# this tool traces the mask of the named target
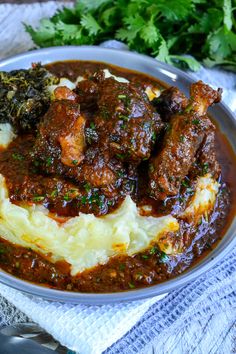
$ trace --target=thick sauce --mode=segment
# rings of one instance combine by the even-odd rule
[[[221,187],[214,210],[208,223],[203,222],[198,228],[197,232],[187,224],[182,225],[182,232],[187,240],[188,247],[183,254],[175,256],[168,256],[155,246],[146,251],[130,257],[124,255],[111,258],[107,264],[98,266],[73,277],[70,274],[70,267],[65,263],[59,263],[53,264],[46,258],[29,249],[15,246],[0,238],[0,265],[2,269],[18,277],[55,288],[73,291],[90,292],[112,292],[138,288],[155,284],[176,276],[181,273],[208,253],[221,238],[234,217],[236,208],[236,188],[235,184],[236,164],[236,159],[226,138],[217,128],[216,135],[216,154],[221,167]],[[180,195],[167,201],[156,201],[146,196],[142,186],[147,185],[147,165],[145,161],[140,165],[138,175],[130,168],[122,169],[122,176],[118,179],[119,195],[114,196],[107,193],[104,198],[96,188],[91,189],[85,184],[78,189],[78,185],[69,179],[56,174],[53,178],[40,174],[37,164],[32,165],[30,151],[35,141],[35,136],[30,134],[20,136],[12,142],[8,149],[0,153],[0,171],[5,176],[10,195],[10,199],[13,203],[32,202],[44,204],[52,213],[56,213],[61,222],[82,212],[100,215],[110,212],[119,206],[128,192],[139,205],[145,204],[147,201],[152,204],[152,215],[164,215],[170,212],[175,213],[175,209],[181,208],[185,203],[180,197],[185,195],[186,191],[184,186],[180,191]],[[100,69],[108,68],[113,75],[125,77],[131,81],[145,87],[150,84],[163,88],[163,84],[152,78],[145,75],[101,63],[89,62],[59,62],[46,66],[50,71],[60,77],[67,77],[73,80],[86,73],[87,77]],[[82,203],[87,197],[88,203]],[[75,190],[79,195],[74,197]]]

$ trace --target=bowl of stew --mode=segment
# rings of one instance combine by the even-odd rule
[[[196,82],[184,72],[146,56],[130,52],[89,46],[67,46],[36,50],[0,60],[0,281],[19,290],[51,300],[79,303],[100,304],[119,301],[130,301],[163,294],[186,284],[207,271],[228,254],[235,244],[236,175],[236,122],[232,112],[221,102],[221,88],[214,89],[200,81]]]

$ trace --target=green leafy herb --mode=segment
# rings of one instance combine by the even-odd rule
[[[126,270],[125,269],[125,264],[121,263],[119,266],[119,270],[122,271]]]
[[[153,255],[157,253],[158,252],[158,248],[155,246],[153,246],[149,251],[150,254]]]
[[[78,160],[72,160],[72,164],[75,165],[77,165],[78,164]]]
[[[33,199],[34,202],[39,202],[44,200],[45,198],[45,196],[34,196]]]
[[[52,157],[48,157],[46,160],[46,165],[47,167],[51,166],[53,162],[53,158]]]
[[[120,113],[119,118],[120,119],[124,121],[128,121],[129,119],[129,117],[124,115],[121,115]]]
[[[184,179],[181,183],[181,185],[187,188],[188,186],[189,188],[189,181],[186,179]]]
[[[208,173],[209,169],[209,164],[207,163],[203,163],[202,166],[202,175],[204,175]]]
[[[131,289],[135,288],[135,285],[133,283],[129,282],[128,284]]]
[[[119,96],[118,94],[118,98],[122,100],[126,99],[128,97],[124,94],[120,94]]]
[[[13,153],[12,155],[13,159],[20,161],[24,160],[24,156],[19,153]]]
[[[57,197],[58,196],[58,192],[59,191],[56,190],[52,191],[52,192],[50,196],[53,198]]]
[[[195,125],[199,125],[200,124],[200,120],[198,119],[193,119],[192,123]]]
[[[90,192],[91,188],[90,184],[89,183],[85,183],[84,186],[85,191],[88,193]]]
[[[143,254],[141,257],[144,259],[149,259],[149,255]]]
[[[93,129],[97,128],[96,127],[94,122],[91,122],[90,124],[90,128]]]
[[[161,263],[167,263],[169,261],[169,257],[168,256],[165,252],[161,252],[160,254],[160,258],[159,258]]]
[[[214,0],[210,1],[200,0],[126,0],[98,0],[94,1],[78,0],[72,8],[65,7],[49,19],[42,19],[39,27],[35,29],[29,25],[25,25],[25,29],[31,36],[35,44],[42,47],[65,45],[97,44],[105,40],[116,39],[123,41],[133,50],[150,55],[164,62],[196,71],[200,68],[199,61],[210,67],[219,65],[232,70],[236,70],[236,26],[235,17],[236,5],[235,0]]]
[[[71,198],[67,192],[63,197],[63,200],[66,201],[70,201],[71,199]]]

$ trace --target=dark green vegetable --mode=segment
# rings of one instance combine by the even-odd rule
[[[39,117],[45,113],[50,103],[50,94],[47,90],[47,87],[52,84],[57,83],[59,79],[49,75],[48,71],[39,64],[34,64],[33,67],[27,70],[16,70],[9,72],[0,72],[0,123],[10,122],[16,130],[29,130],[37,124]]]
[[[42,19],[39,28],[35,29],[28,25],[24,26],[37,46],[44,47],[62,45],[98,44],[102,41],[115,38],[125,42],[131,49],[151,55],[160,60],[178,66],[187,67],[193,70],[199,70],[199,60],[209,67],[219,65],[236,71],[236,23],[235,18],[236,0],[157,0],[81,0],[76,2],[73,8],[65,8],[59,11],[49,19]],[[182,56],[189,53],[192,57]]]

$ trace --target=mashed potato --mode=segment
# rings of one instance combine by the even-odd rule
[[[170,215],[156,218],[150,216],[144,217],[139,215],[136,205],[129,196],[116,211],[103,217],[96,217],[91,214],[81,214],[77,217],[72,218],[63,224],[60,224],[47,215],[47,209],[35,205],[31,207],[14,205],[9,201],[3,177],[1,175],[0,184],[0,235],[10,242],[20,245],[51,256],[52,261],[64,260],[71,264],[71,274],[74,275],[86,269],[101,263],[107,262],[110,257],[121,253],[131,255],[147,248],[151,242],[157,242],[162,235],[171,232],[176,232],[179,228],[178,221]]]
[[[219,190],[220,184],[212,178],[212,177],[209,173],[202,177],[198,177],[196,183],[196,190],[193,196],[190,200],[185,211],[180,216],[190,222],[197,224],[203,216],[207,222],[208,221],[208,217],[210,213],[213,209],[215,204],[217,194]]]
[[[8,148],[7,147],[16,136],[13,131],[13,130],[12,126],[8,123],[1,123],[0,126],[0,147],[4,148]]]

